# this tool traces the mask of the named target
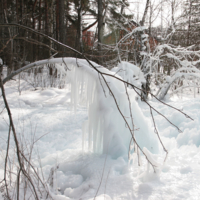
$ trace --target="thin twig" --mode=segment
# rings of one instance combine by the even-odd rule
[[[11,128],[13,133],[16,149],[17,156],[19,165],[21,170],[24,175],[29,181],[32,186],[34,193],[36,199],[39,200],[36,190],[35,186],[34,185],[30,176],[29,176],[24,168],[24,166],[21,160],[20,153],[19,143],[18,140],[13,121],[11,113],[6,97],[4,88],[3,83],[0,75],[0,85],[1,89],[4,102],[8,115],[10,123]],[[2,70],[1,68],[0,72]],[[2,66],[1,67],[2,69]]]
[[[150,111],[154,126],[155,130],[154,131],[157,135],[162,146],[164,151],[166,152],[166,156],[164,160],[165,163],[168,153],[168,152],[163,143],[161,139],[158,131],[156,126],[155,121],[152,110],[151,106],[150,108]]]
[[[12,41],[14,39],[16,39],[14,38],[18,35],[14,35],[16,36],[11,37],[2,48],[0,51],[0,53],[3,52],[4,49],[6,48],[10,41]]]
[[[128,92],[126,84],[124,82],[124,88],[125,86],[126,93],[128,100],[129,104],[129,108],[131,119],[133,130],[132,131],[133,137],[134,135],[134,125],[132,113],[131,103]],[[130,150],[132,139],[133,138],[131,138],[129,146],[129,154],[127,155],[130,155]],[[135,147],[135,142],[134,145]]]
[[[6,155],[5,160],[5,162],[4,169],[5,167],[4,171],[4,175],[5,185],[6,189],[7,197],[10,198],[9,195],[7,184],[6,174],[7,172],[7,163],[9,151],[10,139],[11,126],[9,126],[8,138],[7,143]]]
[[[101,73],[101,75],[105,83],[106,84],[108,89],[114,100],[118,110],[123,119],[124,119],[125,123],[127,126],[130,132],[133,139],[133,140],[143,154],[146,158],[147,160],[152,166],[154,170],[155,171],[154,167],[156,167],[157,166],[153,165],[146,155],[138,144],[134,136],[128,123],[120,108],[119,107],[119,106],[116,99],[115,94],[114,96],[113,92],[107,82],[104,76],[103,77],[103,73]]]
[[[19,191],[20,179],[20,175],[21,169],[20,167],[17,177],[17,200],[19,200]]]

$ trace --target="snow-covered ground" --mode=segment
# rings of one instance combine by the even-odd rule
[[[58,200],[65,200],[74,199],[87,200],[91,199],[102,200],[132,200],[136,199],[175,200],[181,199],[196,200],[200,199],[200,111],[200,97],[194,98],[172,99],[168,101],[169,104],[181,109],[195,120],[192,121],[176,111],[154,100],[149,102],[183,131],[181,134],[163,118],[155,113],[155,119],[163,142],[169,152],[167,160],[164,166],[161,166],[160,173],[154,173],[152,169],[147,170],[148,166],[144,157],[142,160],[142,165],[138,167],[137,162],[137,158],[133,156],[133,163],[129,163],[126,157],[119,157],[115,160],[108,155],[93,154],[92,152],[82,151],[82,122],[88,119],[87,109],[82,106],[78,106],[76,113],[71,111],[70,102],[70,92],[69,88],[61,89],[52,88],[43,90],[24,90],[20,96],[15,81],[10,81],[5,86],[7,97],[20,141],[24,143],[23,150],[28,151],[34,142],[32,157],[35,166],[42,165],[42,169],[45,179],[48,180],[50,172],[52,168],[56,169],[54,175],[54,185],[51,189],[53,199]],[[8,130],[8,117],[5,109],[0,116],[0,179],[3,179],[4,159],[5,155]],[[150,118],[149,107],[142,102],[139,102],[139,105],[146,116]],[[15,143],[11,140],[11,150]],[[3,109],[2,99],[0,99],[0,105]],[[160,163],[162,158],[157,158]]]

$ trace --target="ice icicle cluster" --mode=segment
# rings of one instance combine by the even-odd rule
[[[84,121],[82,126],[83,134],[83,140],[82,144],[84,149],[88,149],[96,153],[107,153],[114,157],[125,155],[128,155],[129,144],[131,138],[131,134],[125,122],[118,109],[119,108],[121,112],[125,117],[131,129],[133,129],[130,114],[130,108],[127,96],[127,91],[130,96],[131,102],[131,108],[133,116],[134,125],[134,129],[137,129],[134,134],[137,141],[141,148],[146,147],[150,152],[157,153],[159,149],[158,141],[156,135],[153,131],[147,118],[145,118],[136,101],[135,100],[135,92],[129,89],[126,91],[124,83],[116,79],[116,78],[104,75],[105,81],[100,74],[89,65],[86,60],[71,58],[63,58],[67,66],[62,65],[62,67],[56,65],[58,72],[64,74],[63,68],[65,69],[66,75],[71,84],[71,102],[75,111],[79,103],[85,104],[88,108],[88,120]],[[120,77],[114,72],[112,72],[94,63],[92,63],[99,71]],[[117,105],[111,93],[111,90],[117,100]],[[62,61],[57,58],[57,62]],[[140,74],[136,74],[137,77]],[[110,89],[107,86],[107,83]]]

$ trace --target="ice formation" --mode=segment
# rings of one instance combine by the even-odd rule
[[[58,77],[66,79],[71,85],[71,103],[75,111],[78,104],[82,103],[88,107],[88,120],[84,121],[82,126],[83,134],[83,149],[95,152],[96,153],[103,153],[111,155],[114,158],[125,155],[128,155],[130,141],[131,139],[131,134],[122,116],[123,115],[131,129],[134,130],[134,136],[141,149],[146,148],[153,153],[158,153],[159,149],[159,143],[157,137],[152,128],[149,120],[144,116],[135,99],[136,93],[132,90],[128,88],[126,89],[124,83],[118,79],[122,79],[114,72],[112,72],[105,68],[93,62],[91,62],[94,67],[104,74],[103,77],[92,67],[90,65],[86,60],[73,58],[55,58],[47,60],[39,61],[28,65],[24,68],[28,69],[32,66],[40,66],[46,63],[54,63],[58,71]],[[128,77],[128,81],[132,81],[131,78],[135,73],[135,78],[133,82],[140,84],[137,80],[143,80],[143,75],[136,66],[123,62],[122,61],[122,66],[117,66],[123,68],[127,68],[128,72],[122,71],[127,74],[123,78]],[[127,93],[129,94],[131,101],[131,108],[134,125],[133,128],[130,112],[130,105],[127,97]],[[107,75],[117,76],[119,78],[112,77]],[[128,76],[130,72],[130,77]],[[114,94],[115,100],[113,97]]]
[[[71,58],[63,58],[67,66],[63,64],[56,64],[59,73],[63,75],[69,79],[71,83],[71,102],[75,111],[78,103],[84,103],[88,108],[88,120],[84,121],[82,126],[83,134],[83,149],[88,149],[97,153],[107,153],[114,157],[116,157],[128,154],[128,150],[131,137],[131,134],[127,126],[118,109],[113,97],[104,80],[98,72],[90,66],[87,60]],[[135,138],[142,150],[144,146],[150,151],[154,153],[158,153],[159,147],[157,137],[151,128],[149,120],[145,118],[134,98],[136,94],[133,90],[127,90],[131,100],[132,98],[131,107],[132,113],[133,115],[134,127],[132,126],[130,114],[130,108],[124,83],[110,76],[103,75],[106,81],[113,93],[115,97],[120,110],[125,117],[131,129],[138,129],[134,131]],[[136,66],[123,62],[121,68],[125,65],[129,67],[129,72],[135,73],[135,82],[139,80],[143,80],[143,75]],[[104,73],[117,76],[115,72],[112,72],[93,62],[91,63],[100,71]],[[53,61],[58,63],[59,59]],[[126,81],[131,81],[131,76],[130,78]]]

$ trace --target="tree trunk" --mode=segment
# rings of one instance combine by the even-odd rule
[[[49,8],[47,0],[45,0],[45,34],[49,35],[49,17],[48,12]]]
[[[147,0],[146,3],[145,9],[142,19],[140,23],[141,26],[144,26],[145,21],[147,13],[149,6],[150,0]]]
[[[149,36],[151,36],[152,24],[152,16],[153,12],[152,9],[153,9],[150,1],[150,6],[149,19]]]
[[[65,19],[65,3],[64,5],[65,0],[59,0],[59,34],[60,38],[59,36],[59,41],[64,44],[66,44],[66,29],[64,21]],[[61,54],[62,57],[66,56],[65,55],[65,50],[63,47],[60,49],[62,53]]]
[[[188,24],[187,37],[187,46],[191,45],[190,44],[190,37],[191,23],[191,16],[192,4],[192,0],[189,0],[190,5],[189,6],[189,17]]]
[[[60,41],[59,38],[60,40],[59,35],[59,16],[60,18],[59,9],[59,0],[56,0],[56,38],[59,42]],[[60,0],[62,1],[64,0]]]
[[[140,66],[142,64],[141,68],[145,76],[146,82],[145,84],[142,84],[142,87],[143,91],[141,93],[141,98],[142,100],[146,100],[148,97],[148,95],[150,91],[150,75],[148,73],[149,69],[147,69],[144,63],[146,63],[148,59],[146,56],[143,56],[139,55],[139,62]],[[144,34],[144,31],[140,31],[138,35],[140,41],[140,45],[138,46],[140,46],[139,50],[142,51],[147,51],[147,48],[144,42],[143,43],[142,34]],[[140,25],[143,26],[144,26],[145,21],[147,14],[150,3],[150,0],[147,0],[146,3],[146,4],[143,16],[141,22],[140,20]]]
[[[76,43],[76,49],[81,52],[83,51],[82,36],[82,2],[83,1],[79,0],[78,7],[78,17],[77,28]]]
[[[102,64],[102,55],[101,51],[102,51],[101,45],[103,36],[103,14],[102,16],[103,9],[103,5],[102,0],[98,0],[98,47],[100,59],[99,58],[99,63]]]

